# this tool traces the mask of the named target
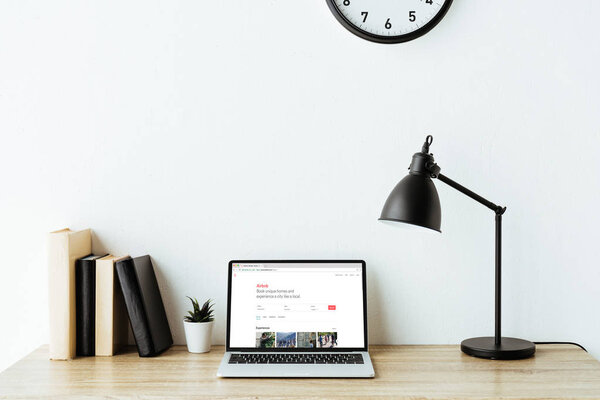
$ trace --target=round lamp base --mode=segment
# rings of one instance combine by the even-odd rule
[[[489,359],[508,360],[524,359],[533,356],[535,352],[535,343],[522,339],[507,337],[501,337],[501,345],[495,345],[495,337],[478,337],[464,340],[461,344],[461,349],[465,354],[476,357]]]

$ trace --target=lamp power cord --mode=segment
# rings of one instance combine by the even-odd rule
[[[586,352],[588,352],[586,348],[582,346],[582,345],[575,342],[549,342],[541,341],[537,342],[537,341],[533,343],[537,345],[554,344],[559,344],[572,345],[576,346],[580,348]]]

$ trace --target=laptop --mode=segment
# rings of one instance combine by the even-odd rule
[[[365,378],[374,377],[374,371],[368,351],[366,297],[366,263],[360,260],[281,260],[277,261],[243,260],[229,261],[226,350],[217,373],[218,377],[346,377]]]

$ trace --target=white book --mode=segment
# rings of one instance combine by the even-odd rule
[[[123,259],[128,258],[128,256],[119,257],[111,255],[108,255],[96,261],[96,298],[95,319],[95,356],[112,356],[123,346],[127,344],[128,334],[128,319],[123,296],[119,284],[115,268],[115,263]]]
[[[68,360],[74,358],[76,353],[76,313],[75,290],[75,264],[76,260],[91,254],[91,233],[90,229],[74,232],[67,228],[49,233],[48,244],[48,257],[49,331],[50,335],[49,356],[51,360]]]

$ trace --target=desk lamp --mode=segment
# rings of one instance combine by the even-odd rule
[[[501,336],[501,236],[502,216],[506,209],[489,201],[440,173],[441,168],[436,164],[433,155],[428,152],[434,137],[428,135],[421,151],[413,155],[408,175],[397,184],[387,199],[380,216],[378,220],[409,224],[441,232],[441,209],[438,194],[432,179],[436,178],[492,210],[495,214],[495,337],[477,337],[464,340],[461,344],[461,350],[468,355],[482,358],[510,360],[527,358],[535,354],[535,344],[526,340]]]

